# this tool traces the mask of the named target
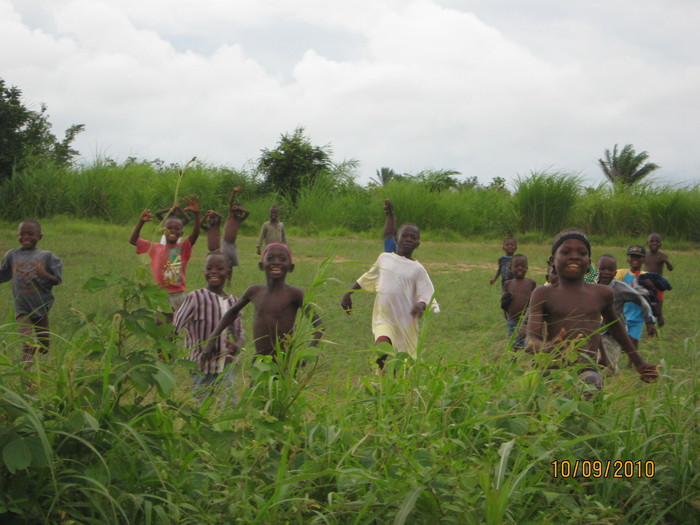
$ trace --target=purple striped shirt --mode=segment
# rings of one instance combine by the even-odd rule
[[[226,337],[219,337],[220,355],[208,361],[202,361],[201,356],[206,348],[206,343],[214,329],[225,313],[237,300],[232,294],[222,299],[225,307],[221,307],[219,296],[206,288],[202,288],[191,292],[187,295],[182,305],[174,315],[173,323],[177,332],[181,332],[183,328],[187,330],[186,344],[190,351],[188,359],[199,363],[199,369],[206,373],[221,373],[225,365],[227,355],[231,353],[224,344],[226,339],[232,341],[239,349],[243,346],[245,339],[245,332],[243,328],[240,314],[226,332]]]

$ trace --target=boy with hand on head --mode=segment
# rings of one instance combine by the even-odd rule
[[[202,221],[202,227],[207,233],[207,244],[210,252],[215,252],[220,250],[229,260],[231,267],[238,266],[238,260],[236,240],[242,222],[246,220],[250,214],[240,203],[236,202],[236,196],[240,191],[240,187],[235,187],[232,192],[229,204],[229,212],[224,227],[223,239],[220,239],[220,231],[221,217],[215,210],[208,210]]]
[[[47,353],[50,345],[49,312],[54,302],[52,288],[62,282],[62,261],[51,252],[36,249],[37,244],[43,237],[40,224],[33,220],[26,220],[19,224],[18,239],[21,246],[7,252],[0,263],[0,283],[12,280],[15,312],[15,318],[20,323],[22,333],[28,335],[34,332],[39,344],[38,348],[41,353]],[[29,365],[36,350],[36,346],[25,342],[23,348],[22,362]]]
[[[287,243],[285,228],[283,223],[279,219],[279,209],[276,205],[269,208],[269,216],[270,220],[265,222],[262,226],[259,238],[256,247],[257,254],[260,255],[263,243],[267,244],[278,243],[286,245]]]
[[[245,334],[240,317],[236,317],[229,332],[228,337],[219,339],[215,355],[209,359],[204,359],[205,344],[209,339],[214,329],[224,315],[237,301],[236,297],[225,292],[225,283],[231,278],[231,265],[227,256],[219,252],[212,252],[206,258],[204,271],[207,287],[189,293],[181,306],[174,315],[173,324],[178,332],[187,329],[186,344],[190,351],[188,360],[198,362],[200,374],[194,374],[193,379],[195,392],[209,387],[219,380],[223,396],[233,394],[233,360],[245,342]],[[208,393],[205,389],[204,394]]]
[[[420,232],[416,225],[406,222],[398,230],[396,253],[385,252],[380,254],[371,269],[360,277],[350,290],[344,294],[341,303],[342,308],[350,315],[352,308],[351,294],[355,290],[362,289],[376,293],[372,317],[372,329],[376,344],[387,342],[399,352],[406,352],[415,360],[419,334],[417,318],[422,317],[429,303],[434,313],[440,312],[437,302],[433,299],[434,288],[426,270],[420,263],[411,257],[420,244]],[[382,370],[388,354],[384,354],[376,362]]]
[[[614,279],[625,283],[634,288],[639,289],[638,278],[644,272],[641,270],[646,253],[644,247],[640,245],[632,245],[628,247],[627,256],[627,261],[629,265],[629,271],[623,268],[616,271]],[[632,302],[627,302],[624,306],[624,315],[626,320],[628,332],[636,349],[642,334],[642,330],[645,323],[645,317],[641,306]]]
[[[514,254],[511,260],[510,270],[514,277],[506,281],[503,290],[501,301],[501,307],[505,311],[509,338],[511,337],[527,310],[532,292],[537,286],[536,282],[532,279],[525,277],[528,269],[528,261],[526,256],[522,254]],[[518,334],[514,341],[512,349],[519,349],[524,347],[525,339]]]
[[[657,367],[644,362],[615,313],[613,292],[610,287],[586,283],[584,277],[590,264],[590,243],[581,230],[568,229],[561,232],[555,238],[552,248],[553,264],[559,279],[557,286],[539,286],[531,295],[527,333],[527,348],[535,352],[557,353],[556,359],[565,365],[580,365],[579,380],[600,391],[603,386],[603,378],[596,366],[596,356],[600,343],[601,315],[604,325],[610,325],[608,331],[620,345],[645,382],[652,382],[659,378]]]
[[[505,239],[502,247],[506,255],[500,257],[498,260],[498,268],[494,277],[489,281],[491,285],[495,283],[499,276],[501,277],[502,288],[504,287],[507,280],[514,278],[510,270],[510,262],[513,255],[517,249],[517,243],[514,238],[510,237]]]
[[[653,272],[663,276],[664,265],[669,271],[673,271],[673,266],[665,253],[659,251],[662,245],[662,240],[660,234],[656,233],[651,233],[648,238],[648,242],[649,252],[645,253],[644,268],[647,272]],[[664,291],[657,291],[657,296],[658,302],[657,306],[658,322],[660,327],[664,326],[665,322],[663,311]]]
[[[266,276],[266,284],[250,286],[236,303],[223,316],[212,332],[203,359],[208,360],[217,358],[221,352],[218,339],[222,332],[234,322],[240,311],[251,301],[254,306],[253,334],[256,348],[256,355],[275,355],[277,343],[281,343],[282,350],[286,348],[293,330],[298,311],[304,306],[304,293],[300,288],[286,284],[286,276],[294,270],[291,251],[286,245],[279,243],[272,243],[265,246],[259,266]],[[306,306],[305,314],[311,316],[313,325],[316,329],[311,346],[316,347],[321,337],[321,320],[312,310],[311,304]]]
[[[624,315],[624,307],[626,303],[633,303],[642,308],[644,320],[649,337],[656,335],[655,323],[651,308],[645,297],[636,290],[622,281],[614,280],[617,269],[617,261],[612,255],[606,254],[600,257],[597,262],[598,276],[598,284],[611,287],[613,291],[613,299],[615,312],[621,323],[627,327],[626,319]],[[613,374],[618,370],[617,363],[621,349],[615,340],[607,332],[602,335],[603,347]]]
[[[144,224],[152,220],[150,210],[144,210],[128,241],[136,247],[136,254],[148,253],[151,260],[150,266],[155,282],[168,292],[168,299],[174,314],[185,299],[185,272],[192,253],[192,248],[198,238],[200,226],[199,207],[197,199],[194,197],[182,199],[188,206],[184,209],[192,211],[195,217],[192,231],[189,237],[183,242],[177,242],[183,236],[183,224],[181,219],[172,216],[167,217],[164,222],[164,231],[166,239],[166,245],[159,244],[140,238],[140,233]],[[172,313],[165,313],[167,322],[172,322]]]

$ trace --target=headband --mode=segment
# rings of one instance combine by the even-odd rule
[[[562,236],[557,240],[554,243],[552,247],[552,255],[554,255],[556,251],[560,246],[563,242],[569,239],[577,239],[583,242],[586,246],[588,250],[590,256],[591,252],[591,248],[590,243],[586,236],[582,234],[578,233],[569,233]]]
[[[292,255],[290,250],[287,245],[280,243],[270,243],[272,244],[267,244],[261,255],[261,261],[264,261],[265,256],[271,247],[279,247],[283,248],[286,253],[287,253],[290,263],[292,262]]]

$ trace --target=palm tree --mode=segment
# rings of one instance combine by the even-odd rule
[[[384,186],[388,184],[392,179],[396,178],[396,174],[393,169],[387,167],[383,167],[379,170],[376,170],[376,178],[369,179],[378,186]]]
[[[618,153],[618,145],[616,144],[613,149],[612,153],[606,149],[605,152],[605,160],[599,158],[599,163],[606,177],[613,183],[620,183],[624,185],[633,185],[640,181],[654,171],[660,168],[657,164],[644,162],[649,158],[649,154],[645,151],[637,154],[631,144],[627,144]]]

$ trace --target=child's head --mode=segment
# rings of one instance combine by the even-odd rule
[[[655,253],[661,248],[662,244],[662,240],[660,234],[656,233],[651,233],[648,238],[647,244],[651,253]]]
[[[284,280],[287,273],[291,273],[294,268],[291,251],[287,246],[281,243],[271,243],[266,246],[261,256],[261,261],[259,265],[260,270],[264,271],[269,278],[280,279]]]
[[[30,219],[22,221],[18,228],[18,240],[24,250],[31,250],[35,248],[42,236],[41,226],[37,221]]]
[[[552,251],[553,265],[559,279],[572,280],[583,279],[590,265],[591,249],[589,240],[581,230],[571,228],[563,230],[556,235],[552,247]]]
[[[627,251],[627,260],[632,271],[640,271],[646,255],[646,249],[641,245],[630,245]]]
[[[615,257],[609,254],[600,255],[596,265],[599,273],[598,278],[598,283],[602,285],[609,285],[612,281],[617,271],[617,262]]]
[[[178,239],[182,237],[184,228],[182,220],[174,216],[170,216],[164,220],[164,232],[166,243],[171,244],[177,243]]]
[[[418,226],[412,223],[404,223],[398,228],[396,241],[397,245],[397,254],[401,255],[405,257],[410,257],[414,251],[414,250],[418,248],[420,244],[420,232]]]
[[[514,254],[510,262],[510,270],[513,274],[516,279],[520,279],[524,278],[527,272],[528,268],[528,260],[526,256],[522,254]]]
[[[507,256],[513,256],[513,255],[517,249],[517,243],[515,239],[511,237],[505,239],[503,243],[502,248]]]
[[[270,220],[274,222],[274,221],[278,220],[279,216],[279,207],[274,205],[269,208],[269,216]]]
[[[209,290],[218,292],[223,290],[224,285],[231,278],[231,264],[229,258],[219,251],[209,253],[205,261],[204,274]]]

